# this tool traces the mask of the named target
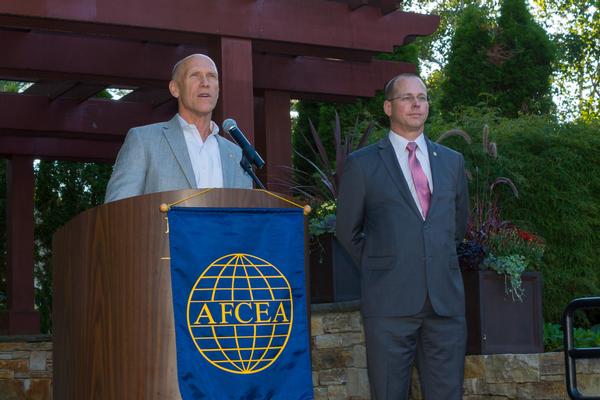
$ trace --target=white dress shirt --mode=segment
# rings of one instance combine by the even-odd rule
[[[400,166],[413,198],[422,216],[423,213],[417,194],[410,169],[408,159],[409,153],[406,147],[410,141],[392,131],[389,132],[389,137]],[[429,157],[425,136],[421,133],[414,141],[417,145],[416,156],[427,178],[431,193],[433,193],[433,185]]]
[[[211,120],[210,126],[211,132],[204,142],[201,136],[195,125],[189,124],[179,115],[177,115],[183,132],[192,166],[196,181],[196,188],[223,188],[223,179],[222,168],[218,143],[216,136],[219,131],[219,126]]]

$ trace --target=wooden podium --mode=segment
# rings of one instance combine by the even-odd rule
[[[182,190],[139,196],[102,205],[84,212],[72,219],[54,235],[53,249],[54,287],[53,296],[54,398],[63,400],[100,399],[104,400],[179,399],[169,259],[169,247],[166,214],[161,213],[159,207],[163,203],[170,204],[201,192],[196,190]],[[189,207],[233,207],[290,208],[294,206],[263,191],[238,189],[214,189],[178,204]],[[307,258],[305,253],[305,271]]]

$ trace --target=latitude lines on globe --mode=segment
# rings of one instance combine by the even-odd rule
[[[190,335],[198,351],[210,364],[224,371],[237,374],[252,374],[268,368],[280,355],[287,345],[293,324],[293,298],[290,284],[285,275],[268,261],[253,255],[242,253],[234,253],[220,257],[205,268],[190,291],[187,306],[187,322]]]

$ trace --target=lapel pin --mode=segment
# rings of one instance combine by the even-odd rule
[[[437,154],[434,150],[433,155],[433,156],[437,157]]]

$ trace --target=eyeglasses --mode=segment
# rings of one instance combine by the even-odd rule
[[[401,95],[399,96],[388,99],[390,102],[398,99],[400,101],[404,103],[408,103],[413,104],[417,102],[422,103],[427,103],[429,98],[425,95],[419,95],[415,97],[416,96],[410,95]]]

